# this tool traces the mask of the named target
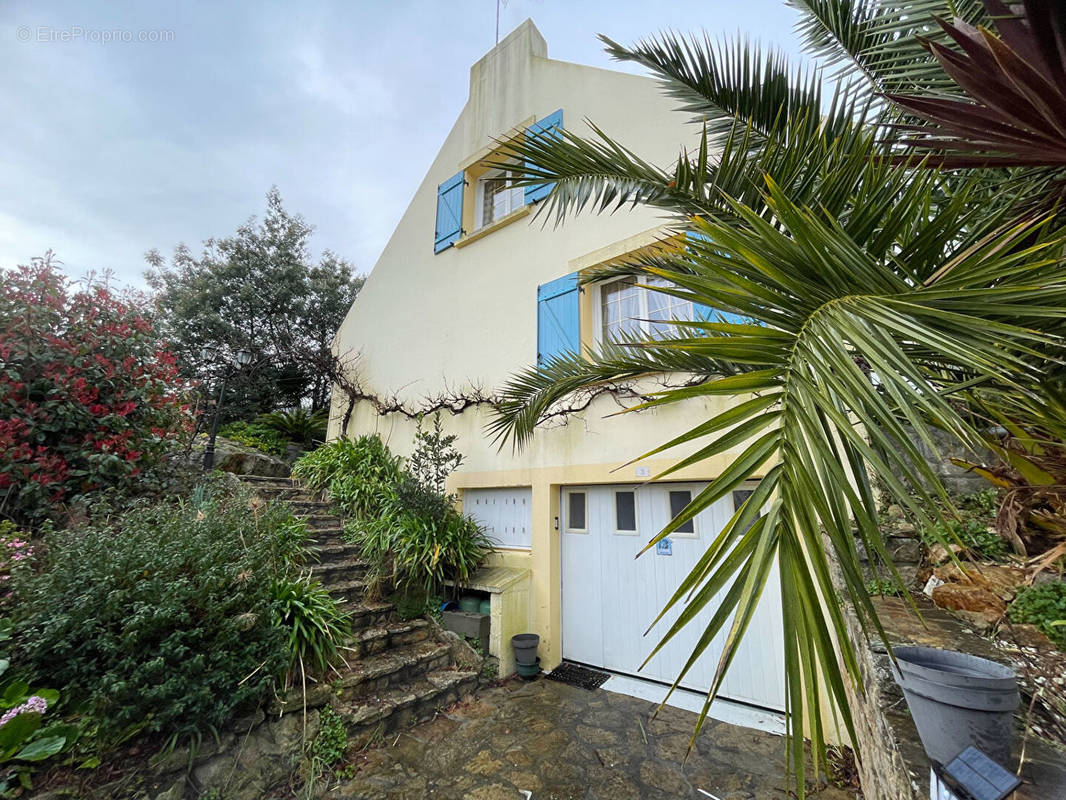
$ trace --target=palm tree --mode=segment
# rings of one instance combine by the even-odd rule
[[[800,29],[822,66],[806,71],[757,46],[664,34],[627,48],[603,39],[614,58],[642,63],[704,128],[699,148],[665,169],[645,160],[592,124],[588,138],[566,131],[517,143],[509,157],[519,160],[529,183],[555,183],[539,214],[561,223],[578,209],[614,210],[629,204],[649,204],[672,214],[676,224],[668,245],[649,255],[622,259],[583,277],[587,283],[621,274],[667,279],[660,291],[748,319],[743,325],[717,320],[680,323],[668,339],[632,338],[587,352],[567,354],[513,376],[504,388],[491,429],[500,442],[520,447],[532,437],[538,422],[574,391],[676,371],[694,377],[684,388],[650,390],[631,411],[713,395],[736,395],[736,405],[637,459],[694,441],[699,448],[656,478],[719,453],[742,448],[741,455],[656,536],[646,549],[746,480],[762,473],[761,483],[712,543],[664,610],[683,608],[651,655],[694,619],[718,591],[729,587],[677,681],[723,628],[729,633],[696,733],[777,562],[783,606],[790,760],[800,793],[804,785],[804,732],[811,739],[816,771],[824,740],[821,684],[849,733],[854,734],[845,687],[849,678],[860,691],[856,653],[838,597],[852,605],[867,636],[884,634],[859,572],[856,537],[883,567],[896,575],[880,532],[874,481],[924,523],[947,494],[920,454],[916,437],[933,447],[926,426],[941,427],[969,447],[981,436],[967,402],[976,392],[1033,398],[1043,362],[1063,357],[1062,341],[1050,331],[1066,311],[1066,278],[1059,259],[1066,232],[1044,215],[1018,212],[1019,190],[982,172],[944,173],[907,156],[895,126],[914,120],[886,101],[884,92],[919,94],[946,91],[953,83],[920,41],[951,42],[933,15],[989,21],[980,2],[844,0],[796,1]]]

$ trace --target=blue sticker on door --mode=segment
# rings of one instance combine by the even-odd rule
[[[672,543],[670,539],[664,538],[657,543],[656,548],[656,553],[659,555],[672,556]]]

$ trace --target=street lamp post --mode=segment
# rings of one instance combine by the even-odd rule
[[[208,442],[204,452],[203,471],[210,471],[214,465],[215,445],[220,419],[220,413],[227,380],[233,373],[233,366],[228,366],[223,372],[220,382],[219,390],[213,413]],[[254,356],[251,351],[240,349],[235,354],[235,358],[238,368],[246,366],[252,362]],[[217,354],[214,348],[205,347],[203,352],[205,361],[209,363],[213,362]]]

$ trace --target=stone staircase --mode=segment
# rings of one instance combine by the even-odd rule
[[[306,523],[319,560],[312,565],[313,576],[326,587],[350,617],[352,635],[344,653],[349,666],[337,665],[341,676],[308,690],[308,706],[330,704],[347,722],[350,742],[357,746],[432,717],[436,712],[471,694],[478,687],[479,673],[457,668],[451,645],[442,640],[435,625],[426,619],[400,620],[391,603],[365,601],[365,564],[361,561],[358,547],[343,540],[343,519],[331,511],[329,502],[313,497],[289,479],[241,475],[241,480],[262,498],[285,500]],[[302,697],[291,702],[303,703]]]

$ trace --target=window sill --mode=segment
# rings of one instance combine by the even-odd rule
[[[530,205],[527,204],[497,220],[471,233],[461,237],[454,243],[454,247],[461,248],[466,246],[530,214]]]

